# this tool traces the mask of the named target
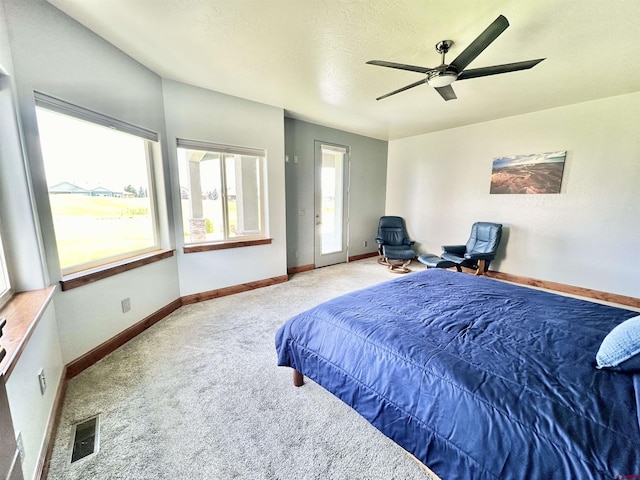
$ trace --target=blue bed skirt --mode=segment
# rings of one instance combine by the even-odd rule
[[[633,375],[595,369],[595,356],[601,341],[614,326],[638,313],[632,311],[561,296],[480,277],[443,270],[426,270],[328,301],[287,321],[276,334],[277,364],[294,368],[350,405],[378,429],[419,459],[443,479],[578,479],[599,478],[614,479],[618,475],[640,475],[640,434]]]

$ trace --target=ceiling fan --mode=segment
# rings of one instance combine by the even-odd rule
[[[452,40],[444,40],[436,43],[436,51],[442,55],[442,64],[434,68],[423,67],[377,60],[372,60],[365,63],[369,64],[427,74],[425,78],[375,99],[380,100],[420,85],[426,83],[433,87],[446,101],[457,98],[451,85],[454,81],[506,73],[521,70],[529,69],[541,62],[545,58],[466,70],[464,69],[509,26],[508,20],[501,14],[450,64],[445,64],[445,55],[453,44]]]

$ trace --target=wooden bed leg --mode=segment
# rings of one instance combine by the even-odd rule
[[[304,383],[304,378],[303,374],[296,370],[293,370],[293,382],[294,386],[299,387],[303,385]]]

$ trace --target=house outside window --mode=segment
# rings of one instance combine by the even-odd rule
[[[152,175],[152,155],[157,137],[154,133],[36,92],[36,113],[59,259],[63,275],[74,273],[133,257],[160,249]]]
[[[263,150],[178,139],[177,155],[178,159],[184,238],[185,245],[265,238],[264,211],[264,195],[265,185],[264,172],[265,154]]]

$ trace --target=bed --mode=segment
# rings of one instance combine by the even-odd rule
[[[309,378],[351,406],[379,430],[417,458],[443,479],[599,478],[610,479],[640,475],[640,435],[638,411],[640,403],[640,375],[596,369],[594,358],[602,341],[612,328],[639,313],[447,270],[426,270],[335,298],[288,320],[276,333],[277,363]]]

